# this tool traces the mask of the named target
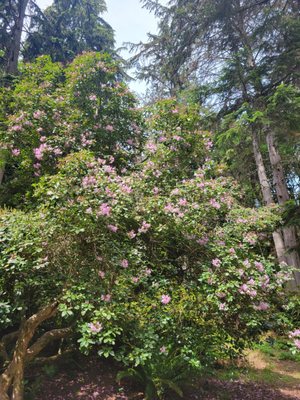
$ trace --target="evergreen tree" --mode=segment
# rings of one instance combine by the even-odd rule
[[[104,0],[55,0],[53,4],[45,10],[44,14],[37,14],[31,19],[30,32],[25,42],[23,55],[25,60],[32,60],[40,55],[50,55],[53,61],[67,62],[72,60],[76,55],[85,51],[91,51],[112,52],[114,41],[112,28],[100,15],[107,9]]]
[[[278,144],[282,137],[286,137],[289,132],[296,129],[289,124],[287,113],[282,113],[280,119],[275,117],[281,112],[283,102],[289,108],[297,108],[299,96],[296,89],[299,82],[299,45],[300,39],[299,0],[229,0],[196,0],[170,0],[167,7],[161,5],[156,1],[146,0],[142,2],[160,18],[159,35],[150,37],[150,42],[138,46],[139,54],[133,59],[144,63],[141,69],[141,76],[146,77],[158,87],[166,80],[171,96],[189,86],[192,79],[208,94],[208,98],[218,102],[219,122],[226,117],[229,122],[225,131],[226,135],[236,135],[237,125],[243,134],[243,147],[250,149],[260,185],[263,200],[267,205],[275,202],[284,206],[291,198],[288,186],[292,169],[284,167]],[[300,259],[296,251],[297,243],[296,233],[294,227],[286,227],[281,231],[275,232],[274,240],[278,258],[300,269]],[[235,146],[231,147],[231,157],[236,159],[236,145],[241,143],[240,138],[234,137]],[[267,163],[262,153],[263,142],[269,159]],[[296,279],[300,285],[300,272]]]

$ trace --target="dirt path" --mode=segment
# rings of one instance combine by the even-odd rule
[[[248,353],[248,367],[234,370],[224,369],[213,378],[201,379],[193,388],[185,392],[184,400],[300,400],[300,364],[289,361],[273,361],[258,351]],[[61,367],[59,371],[55,371],[54,377],[47,376],[35,373],[35,383],[32,387],[31,393],[27,395],[26,400],[141,400],[145,398],[141,391],[131,386],[117,384],[115,378],[117,369],[115,365],[95,359],[83,359],[78,362],[70,362]],[[168,400],[175,400],[175,396],[171,395]]]

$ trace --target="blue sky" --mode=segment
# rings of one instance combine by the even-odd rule
[[[142,8],[139,0],[106,0],[108,12],[103,16],[115,31],[116,45],[117,49],[122,46],[124,42],[131,42],[136,43],[147,40],[147,32],[155,33],[157,26],[156,20],[153,14],[150,14],[148,10]],[[142,94],[145,90],[145,84],[142,82],[130,82],[130,88],[140,94]],[[53,0],[37,0],[39,6],[43,9],[51,4]],[[125,52],[121,54],[125,59],[129,54]]]

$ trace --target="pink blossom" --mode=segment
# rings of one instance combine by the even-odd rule
[[[148,276],[150,276],[152,273],[152,269],[148,268],[145,270],[145,275]]]
[[[42,143],[39,147],[34,149],[33,152],[34,150],[34,154],[36,158],[36,159],[41,160],[43,158],[44,152],[51,149],[52,148],[47,145],[48,144]]]
[[[245,294],[248,293],[249,288],[248,287],[246,284],[242,284],[240,288],[239,287],[239,291],[241,294]]]
[[[137,277],[133,277],[132,280],[133,283],[137,283],[139,280],[139,278]]]
[[[220,311],[224,311],[226,308],[226,303],[220,303],[219,305],[219,309]]]
[[[54,147],[53,153],[57,156],[62,155],[62,150],[57,147],[55,149]]]
[[[128,268],[129,264],[128,260],[127,259],[123,259],[122,261],[121,259],[120,265],[124,268]]]
[[[181,141],[184,140],[181,136],[175,135],[174,134],[173,139],[177,141]]]
[[[161,298],[161,303],[166,305],[167,304],[171,301],[171,297],[168,295],[162,295]]]
[[[98,322],[94,322],[96,323],[89,323],[88,326],[93,333],[97,333],[101,331],[103,328],[102,324]]]
[[[11,152],[13,156],[19,156],[20,154],[20,149],[16,148],[13,148]]]
[[[143,221],[141,226],[138,230],[139,233],[146,233],[149,229],[151,226],[151,224],[146,222],[147,221]]]
[[[235,255],[236,253],[234,248],[231,248],[230,247],[229,252],[231,255]]]
[[[101,295],[101,300],[106,302],[110,302],[111,300],[111,295],[109,294],[105,294],[107,295]]]
[[[121,186],[121,190],[123,193],[130,194],[132,192],[132,188],[129,186],[125,184],[122,184]]]
[[[181,198],[180,200],[179,198],[179,205],[182,206],[186,206],[188,203],[186,199],[185,198]]]
[[[160,353],[165,354],[167,351],[165,346],[162,346],[160,349]]]
[[[103,271],[99,271],[98,274],[99,278],[104,279],[105,277],[105,272]]]
[[[130,239],[134,239],[136,236],[136,234],[134,230],[131,230],[131,231],[127,233],[127,235]]]
[[[295,339],[294,342],[295,347],[300,350],[300,340],[299,339]]]
[[[107,125],[105,128],[106,130],[110,132],[114,131],[114,129],[113,125]]]
[[[262,263],[260,262],[255,261],[254,264],[258,271],[260,272],[264,272],[264,267]]]
[[[217,209],[220,209],[221,206],[220,205],[216,200],[217,199],[211,199],[210,202],[211,206]]]
[[[153,188],[153,192],[156,196],[159,192],[159,188],[158,187],[155,187]]]
[[[110,231],[115,232],[119,231],[118,230],[118,227],[114,225],[107,225],[107,227]]]
[[[147,143],[146,148],[150,153],[154,153],[157,149],[157,147],[154,143],[150,142],[151,143]]]
[[[270,307],[268,303],[264,302],[260,302],[258,305],[254,305],[253,307],[255,310],[262,311],[266,311]]]
[[[296,337],[300,337],[300,329],[296,329],[295,331],[289,333],[289,337],[292,338]]]
[[[40,119],[41,118],[46,114],[42,111],[38,110],[33,113],[33,117],[36,119]]]
[[[96,101],[97,100],[97,96],[94,94],[93,94],[89,96],[89,100],[92,101]]]
[[[97,215],[109,216],[111,213],[111,207],[106,203],[102,203],[104,204],[101,204],[99,211],[98,210]]]
[[[220,267],[221,263],[221,260],[217,258],[216,258],[212,260],[212,265],[216,267]]]
[[[178,109],[176,108],[177,109],[173,109],[171,112],[174,114],[178,113]]]
[[[91,186],[95,186],[97,184],[97,180],[95,176],[85,176],[82,181],[82,186],[85,188]]]
[[[168,139],[164,136],[160,136],[158,139],[159,143],[160,141],[161,143],[166,141]]]
[[[93,212],[92,208],[90,207],[86,209],[86,213],[88,214],[92,214]]]
[[[22,130],[22,126],[20,125],[15,125],[11,127],[11,130],[17,132]]]
[[[208,237],[203,237],[199,239],[198,238],[197,243],[201,245],[205,245],[207,244],[209,240]]]

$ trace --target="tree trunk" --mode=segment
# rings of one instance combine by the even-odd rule
[[[0,377],[0,400],[10,400],[9,393],[10,389],[12,388],[11,400],[23,400],[23,394],[24,384],[23,380],[24,374],[24,368],[29,344],[36,331],[37,327],[44,321],[52,317],[56,312],[58,305],[57,301],[52,304],[48,305],[32,316],[23,323],[21,325],[13,356],[11,361]]]
[[[278,204],[283,205],[290,199],[289,192],[286,184],[286,180],[283,167],[281,158],[277,148],[275,134],[271,129],[268,128],[266,138],[270,161],[272,168],[273,177],[273,181],[278,201]],[[296,271],[294,273],[294,288],[300,286],[300,258],[297,249],[298,241],[295,227],[291,226],[283,227],[283,235],[286,251],[286,255],[287,263],[292,266],[296,268]]]
[[[5,168],[4,164],[0,166],[0,184],[1,186],[2,182],[4,176]]]
[[[23,28],[26,9],[28,4],[29,0],[19,0],[18,5],[18,14],[16,17],[14,26],[12,32],[12,39],[10,44],[10,48],[8,49],[7,60],[6,72],[9,74],[14,75],[17,73],[18,67],[18,62],[21,45],[21,39]]]
[[[264,202],[268,205],[274,204],[274,200],[272,194],[269,182],[267,176],[264,163],[260,149],[259,144],[257,132],[253,132],[252,137],[253,149],[259,180]],[[273,232],[273,239],[278,260],[280,262],[284,261],[287,262],[285,255],[285,246],[281,230],[276,230],[278,231]]]

